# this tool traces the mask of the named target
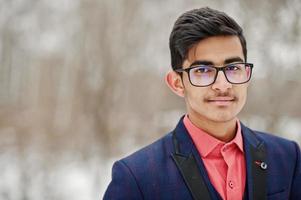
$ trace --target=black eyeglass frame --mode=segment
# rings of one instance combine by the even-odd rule
[[[228,82],[232,84],[243,84],[249,82],[249,81],[251,78],[252,74],[252,70],[254,66],[254,64],[252,63],[247,63],[241,62],[237,63],[233,63],[224,65],[225,66],[218,67],[211,65],[194,65],[188,68],[183,69],[177,69],[173,71],[180,73],[187,72],[190,84],[196,87],[206,87],[211,85],[214,84],[218,75],[219,71],[223,71],[225,77]],[[205,85],[197,85],[193,84],[190,78],[190,70],[194,69],[201,66],[208,66],[213,68],[216,69],[216,73],[214,79],[212,83]],[[227,68],[236,64],[243,64],[246,66],[244,67],[249,66],[250,68],[251,69],[249,78],[245,81],[244,82],[236,83],[229,81],[229,80],[225,72],[226,68]]]

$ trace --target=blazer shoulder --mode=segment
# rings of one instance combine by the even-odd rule
[[[170,132],[165,135],[152,143],[138,150],[124,158],[123,158],[119,161],[121,161],[128,165],[132,165],[130,164],[134,163],[138,164],[139,163],[143,163],[145,164],[151,161],[158,160],[162,159],[165,156],[169,156],[171,152],[173,152],[172,136],[172,132]]]
[[[287,157],[293,158],[294,161],[298,156],[301,156],[297,154],[300,154],[300,149],[299,145],[295,141],[278,136],[277,136],[273,134],[259,131],[253,131],[257,138],[262,141],[265,145],[269,153],[269,155],[275,155],[275,159],[276,158],[280,156],[286,159],[290,159]]]
[[[295,142],[292,140],[278,136],[272,133],[270,133],[259,131],[254,131],[253,129],[253,131],[258,138],[262,140],[267,144],[273,144],[271,145],[275,144],[276,146],[276,144],[281,145],[293,145]]]
[[[157,184],[153,181],[156,181],[160,180],[160,171],[164,170],[162,166],[167,163],[169,159],[165,159],[169,151],[170,151],[171,133],[164,136],[156,141],[138,150],[130,155],[115,162],[113,166],[112,173],[112,180],[105,194],[104,199],[143,199],[143,195],[149,196],[148,194],[151,187]]]

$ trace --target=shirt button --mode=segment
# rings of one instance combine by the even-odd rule
[[[229,183],[228,184],[231,189],[235,188],[234,187],[234,185],[233,181],[229,181]]]

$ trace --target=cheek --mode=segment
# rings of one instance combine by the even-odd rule
[[[190,88],[186,88],[185,91],[185,97],[187,102],[192,106],[196,104],[197,105],[199,105],[203,103],[204,101],[205,96],[206,92],[202,90],[204,88],[191,87]]]
[[[247,96],[247,86],[243,86],[245,87],[239,88],[236,93],[238,97],[240,102],[243,103],[245,103]]]

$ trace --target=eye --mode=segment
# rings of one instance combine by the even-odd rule
[[[210,73],[215,69],[210,68],[212,67],[204,66],[199,66],[201,67],[197,67],[193,69],[193,73],[202,74]]]
[[[233,65],[228,65],[226,68],[227,71],[238,71],[242,69],[242,64],[231,64]]]

